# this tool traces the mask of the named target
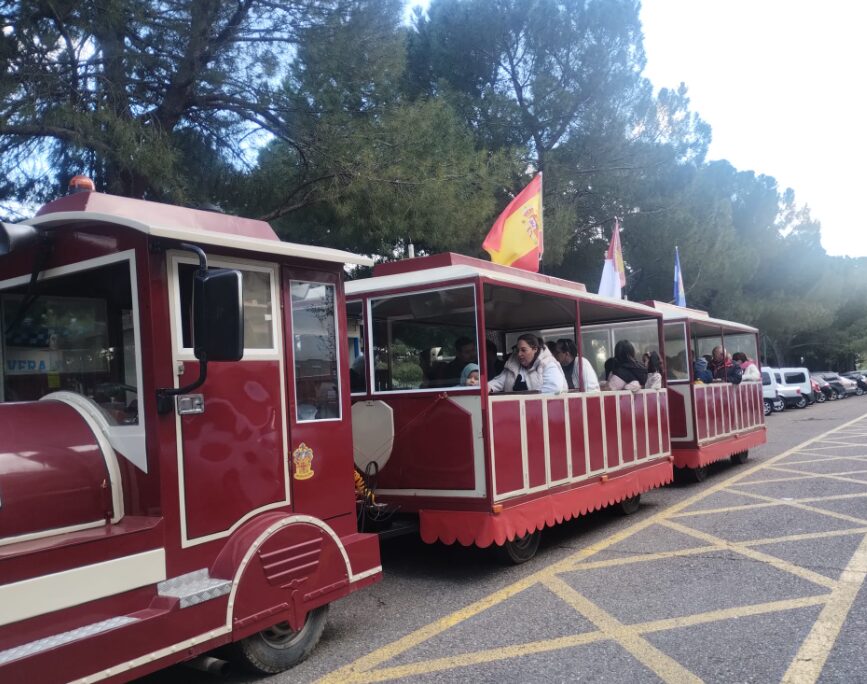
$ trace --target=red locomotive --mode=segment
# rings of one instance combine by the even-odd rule
[[[0,681],[11,682],[126,680],[219,647],[257,672],[277,672],[305,657],[317,642],[329,603],[382,577],[377,538],[357,531],[353,473],[342,272],[345,263],[370,263],[346,252],[280,242],[268,223],[85,191],[49,203],[32,220],[0,229]]]

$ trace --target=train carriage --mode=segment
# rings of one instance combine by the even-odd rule
[[[682,469],[699,482],[706,478],[706,465],[727,458],[742,464],[747,458],[749,450],[766,442],[761,381],[696,383],[694,363],[696,358],[711,355],[715,347],[719,347],[726,353],[744,352],[750,360],[757,360],[758,329],[744,324],[713,318],[704,311],[654,301],[645,303],[663,314],[671,439],[675,467]]]
[[[372,278],[346,283],[349,347],[352,364],[353,430],[356,466],[376,483],[375,499],[417,519],[423,541],[499,547],[516,563],[534,555],[541,529],[612,504],[634,511],[640,494],[673,479],[666,389],[613,392],[586,391],[583,370],[578,388],[565,393],[488,393],[488,382],[521,333],[533,332],[547,339],[569,337],[599,373],[620,338],[638,342],[639,351],[661,350],[662,315],[644,305],[587,294],[584,285],[453,254],[444,254],[378,265]],[[435,369],[448,368],[457,343],[473,342],[482,372],[479,387],[460,386],[455,376],[443,378]]]

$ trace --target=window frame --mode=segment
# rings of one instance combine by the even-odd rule
[[[344,420],[343,410],[341,360],[341,346],[346,337],[345,330],[341,332],[340,318],[339,314],[340,294],[337,283],[320,280],[310,280],[294,278],[288,279],[287,298],[290,310],[288,315],[291,335],[292,355],[292,377],[294,409],[294,415],[293,419],[296,424],[317,424],[331,422],[339,422]],[[338,417],[301,419],[298,414],[298,397],[297,370],[294,344],[295,330],[294,308],[292,304],[292,287],[295,283],[326,286],[333,288],[333,310],[335,353],[335,374],[336,380]]]

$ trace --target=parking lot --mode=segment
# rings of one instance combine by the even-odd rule
[[[604,511],[546,531],[538,557],[518,567],[498,567],[484,550],[424,545],[410,537],[383,544],[384,582],[335,604],[321,643],[308,661],[270,682],[296,682],[609,681],[615,679],[676,682],[850,682],[867,680],[863,635],[867,626],[867,593],[863,589],[867,560],[867,401],[856,398],[773,415],[768,420],[768,445],[754,451],[746,465],[718,464],[702,485],[669,487],[646,494],[640,512],[626,519]],[[176,668],[153,676],[148,681],[252,681],[232,670],[220,676]]]

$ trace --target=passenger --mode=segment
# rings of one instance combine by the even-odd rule
[[[491,340],[486,338],[486,376],[488,380],[491,380],[502,372],[505,365],[504,361],[499,359],[497,345]]]
[[[480,367],[475,363],[468,363],[461,372],[460,384],[463,386],[478,386],[480,382]]]
[[[636,360],[634,346],[627,340],[620,340],[615,346],[615,367],[608,379],[608,388],[615,391],[627,389],[636,392],[643,388],[647,380],[647,369]]]
[[[475,343],[469,337],[460,337],[455,342],[455,358],[441,368],[438,377],[438,386],[443,387],[458,385],[460,381],[461,374],[465,366],[470,363],[477,361]]]
[[[726,380],[727,367],[726,364],[726,353],[722,346],[715,346],[712,350],[711,358],[708,364],[708,370],[710,371],[714,381],[722,381]],[[729,360],[729,367],[731,364]]]
[[[533,334],[526,333],[519,336],[515,352],[506,363],[504,370],[488,383],[489,391],[494,392],[503,392],[537,390],[543,393],[553,393],[566,391],[568,386],[561,366],[548,350],[541,338]]]
[[[739,362],[733,360],[731,354],[727,353],[725,355],[725,381],[732,384],[738,384],[742,381],[743,371]]]
[[[647,369],[648,373],[647,381],[644,385],[645,389],[662,389],[662,379],[663,367],[661,359],[656,351],[651,351],[648,355]]]
[[[709,384],[713,382],[713,377],[711,373],[708,369],[708,361],[703,357],[698,357],[694,363],[695,381],[705,384]]]
[[[554,355],[563,368],[569,389],[579,389],[579,371],[576,362],[578,350],[574,340],[567,338],[562,338],[556,341]],[[593,368],[587,359],[582,357],[581,362],[581,370],[584,380],[584,391],[600,391],[599,381]]]
[[[604,366],[604,373],[606,382],[609,379],[617,364],[615,357],[610,357],[605,361]]]
[[[734,361],[739,362],[741,368],[743,372],[742,380],[749,381],[756,381],[761,380],[761,373],[756,363],[748,358],[746,354],[742,352],[737,352],[731,356]]]

